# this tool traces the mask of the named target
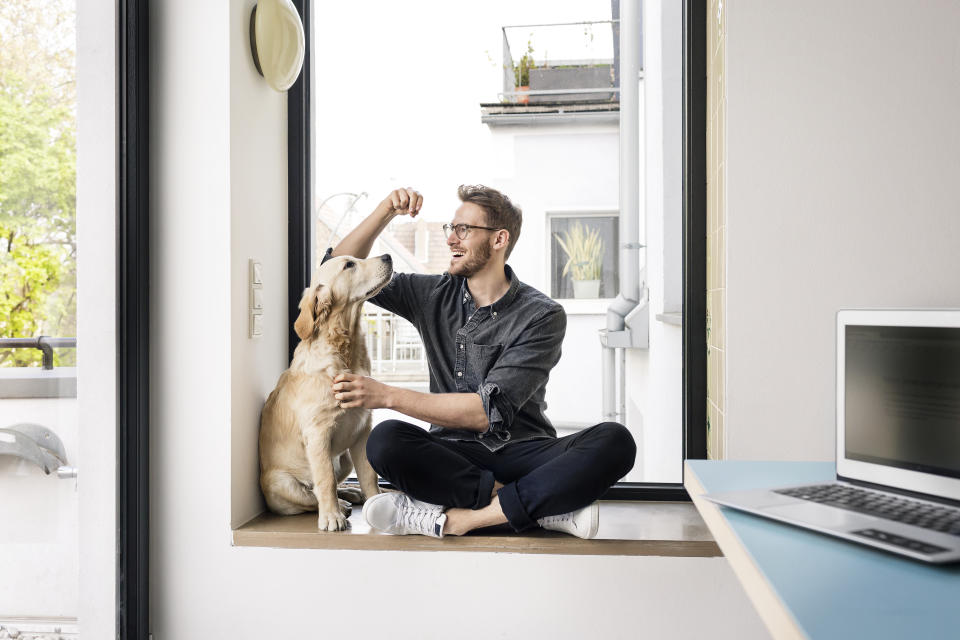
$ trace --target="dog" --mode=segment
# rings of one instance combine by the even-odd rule
[[[370,375],[370,362],[362,332],[362,305],[389,283],[393,273],[391,256],[385,255],[366,259],[343,256],[331,258],[318,268],[299,305],[300,313],[293,326],[300,340],[289,367],[280,377],[263,408],[259,440],[261,473],[260,483],[268,508],[277,514],[288,515],[318,510],[318,529],[325,531],[346,530],[350,504],[337,496],[358,504],[379,493],[377,475],[368,462],[365,451],[372,420],[370,410],[358,408],[341,408],[334,396],[332,381],[341,372]],[[355,465],[362,494],[340,486]]]

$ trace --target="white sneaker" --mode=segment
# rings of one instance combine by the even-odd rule
[[[595,502],[579,510],[563,514],[541,518],[537,520],[541,527],[548,530],[558,531],[585,539],[591,539],[597,535],[599,524],[599,504]]]
[[[374,496],[367,500],[363,506],[363,515],[367,523],[373,528],[383,532],[398,535],[415,534],[443,538],[443,526],[446,520],[446,515],[443,511],[443,507],[419,501],[399,492],[388,492]]]

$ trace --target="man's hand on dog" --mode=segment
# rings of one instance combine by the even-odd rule
[[[351,373],[342,373],[334,378],[332,388],[334,392],[334,396],[341,408],[362,408],[367,409],[384,408],[388,406],[388,397],[390,390],[389,386],[379,382],[372,378]]]
[[[406,188],[393,190],[380,204],[380,208],[389,213],[395,213],[401,215],[409,215],[412,217],[416,217],[422,207],[423,197],[419,192],[412,188]]]

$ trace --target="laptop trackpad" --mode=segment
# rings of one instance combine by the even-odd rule
[[[766,508],[762,512],[775,518],[808,524],[819,527],[843,530],[849,527],[862,526],[864,519],[859,514],[835,508],[814,504],[795,504]]]

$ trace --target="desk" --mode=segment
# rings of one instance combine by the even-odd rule
[[[834,480],[834,463],[707,461],[687,461],[684,485],[773,638],[844,639],[921,639],[960,638],[960,565],[932,566],[827,536],[716,505],[703,498],[703,493]]]

